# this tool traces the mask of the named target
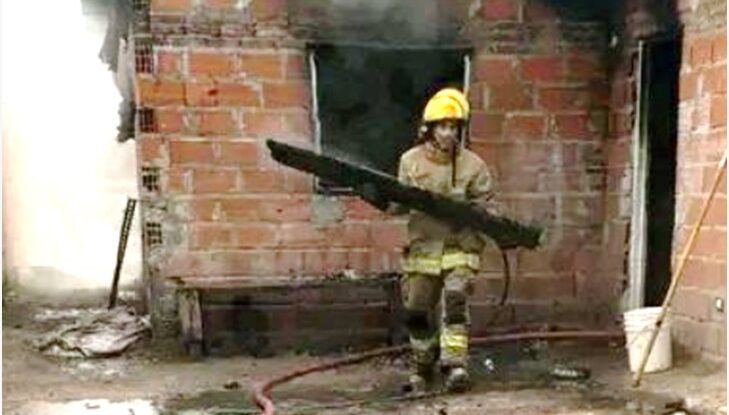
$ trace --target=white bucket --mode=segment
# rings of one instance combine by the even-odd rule
[[[626,347],[628,350],[629,364],[631,372],[637,372],[641,361],[649,343],[651,335],[661,311],[661,307],[648,307],[631,310],[624,313],[624,326],[626,337]],[[663,323],[657,337],[653,348],[645,366],[644,373],[657,372],[671,368],[672,362],[671,337],[670,330],[670,321],[666,318]]]

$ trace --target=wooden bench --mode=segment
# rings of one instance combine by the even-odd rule
[[[353,349],[385,344],[395,344],[404,341],[405,337],[401,319],[402,311],[399,282],[396,275],[387,275],[358,278],[264,278],[236,277],[196,277],[172,278],[177,284],[177,299],[183,346],[192,356],[246,354],[263,356],[289,350],[319,353],[349,348]]]

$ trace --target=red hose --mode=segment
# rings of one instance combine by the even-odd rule
[[[261,409],[263,415],[273,415],[275,410],[270,394],[272,387],[310,373],[324,371],[363,362],[381,356],[402,354],[410,350],[408,345],[382,348],[348,357],[334,360],[328,363],[320,364],[290,372],[263,382],[256,382],[251,386],[252,397],[257,406]],[[524,340],[566,340],[570,339],[593,340],[601,339],[606,340],[616,340],[624,338],[624,333],[616,331],[557,331],[553,332],[528,332],[508,334],[501,334],[475,338],[470,339],[470,346],[480,346]]]

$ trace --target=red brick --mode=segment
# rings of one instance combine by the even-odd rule
[[[509,163],[515,166],[522,166],[522,168],[534,170],[542,166],[548,165],[554,157],[555,153],[560,150],[560,144],[547,141],[542,142],[534,142],[526,143],[522,142],[510,143],[501,145],[498,151],[499,159],[499,165],[502,166]]]
[[[171,163],[176,164],[199,163],[197,164],[208,163],[212,163],[214,158],[213,153],[212,143],[208,142],[184,141],[170,140],[169,145],[170,159]]]
[[[523,110],[533,108],[532,89],[524,85],[516,84],[505,84],[503,85],[493,85],[489,86],[488,101],[488,108],[495,110]]]
[[[519,10],[519,2],[515,0],[489,0],[482,3],[482,8],[481,13],[483,18],[487,20],[514,20],[518,18]]]
[[[680,209],[686,213],[681,225],[688,226],[694,225],[699,218],[700,214],[703,204],[703,198],[689,197],[688,196],[684,198],[679,198],[678,202],[683,202],[681,203],[677,203],[677,210],[682,207],[682,209]],[[696,180],[700,180],[700,176]]]
[[[276,265],[275,272],[278,274],[294,276],[299,274],[303,268],[304,254],[302,251],[288,250],[277,250],[275,253],[275,261]]]
[[[278,113],[243,113],[243,131],[246,136],[258,138],[267,138],[280,136],[285,132],[282,115]]]
[[[217,110],[213,111],[197,111],[194,117],[196,126],[197,135],[204,136],[227,136],[234,135],[237,129],[236,126],[236,122],[231,112],[226,110]]]
[[[672,305],[672,311],[677,314],[688,316],[700,320],[705,320],[709,318],[710,314],[710,307],[712,303],[709,297],[705,294],[693,289],[688,289],[684,287],[679,287],[674,298]]]
[[[407,232],[405,226],[402,224],[389,221],[385,222],[372,222],[371,227],[373,247],[381,249],[386,248],[396,248],[405,246],[407,242]]]
[[[677,168],[676,175],[676,188],[678,193],[693,193],[701,191],[702,181],[703,169],[694,167]]]
[[[283,60],[281,54],[245,53],[240,56],[240,70],[246,77],[250,77],[258,79],[272,79],[277,80],[283,78]]]
[[[236,0],[204,0],[204,5],[208,8],[213,10],[222,11],[233,10],[236,4]]]
[[[701,184],[700,191],[707,193],[710,192],[717,174],[717,168],[713,166],[703,168],[701,173],[696,173],[701,175]],[[727,173],[725,169],[717,186],[717,194],[721,194],[725,191],[726,187],[726,181]],[[698,182],[695,177],[694,180]],[[694,190],[699,191],[698,188]]]
[[[727,208],[726,199],[714,197],[709,207],[704,223],[709,226],[719,226],[726,227]]]
[[[584,80],[592,79],[602,77],[604,74],[601,64],[597,57],[581,56],[570,56],[567,60],[567,78],[571,79]]]
[[[262,21],[285,17],[284,15],[286,8],[286,4],[285,0],[252,0],[249,6],[254,19],[258,21]]]
[[[715,290],[725,287],[726,277],[726,264],[718,262],[711,262],[690,257],[687,262],[684,271],[684,275],[681,281],[681,286],[686,287],[691,287],[706,290]]]
[[[485,139],[489,140],[500,139],[502,134],[502,128],[504,120],[504,115],[502,114],[488,113],[480,111],[475,111],[471,113],[470,126],[470,134],[475,139]]]
[[[370,262],[369,267],[369,271],[374,273],[391,272],[399,269],[399,262],[400,255],[396,252],[392,251],[372,250],[369,256]]]
[[[552,300],[572,297],[574,290],[574,282],[571,278],[565,277],[527,277],[521,276],[512,280],[513,288],[513,298],[525,300]]]
[[[236,251],[223,251],[221,252],[200,252],[196,254],[189,254],[183,259],[173,266],[181,276],[191,276],[210,275],[223,276],[230,275],[241,276],[264,275],[261,268],[257,262],[262,254],[258,252]]]
[[[708,137],[702,140],[700,147],[700,150],[702,155],[701,160],[705,162],[714,163],[718,164],[726,148],[727,138],[727,132],[724,127],[708,133]]]
[[[550,20],[557,20],[558,18],[555,12],[546,5],[540,0],[531,0],[524,4],[524,20],[527,22],[534,22]]]
[[[498,181],[498,186],[501,192],[506,193],[510,193],[515,192],[519,193],[524,192],[538,192],[539,176],[536,174],[510,174],[507,172],[508,168],[504,168],[501,172],[501,176]],[[521,169],[515,166],[514,166],[515,171]]]
[[[185,13],[190,11],[191,7],[190,0],[150,0],[150,12],[154,14],[155,13]]]
[[[155,113],[158,130],[161,133],[179,133],[183,132],[185,128],[184,123],[183,112],[177,110],[159,109],[155,111]]]
[[[485,163],[493,169],[498,168],[499,164],[498,162],[500,154],[498,150],[498,145],[490,143],[478,141],[473,141],[470,146],[470,150],[477,154]]]
[[[573,171],[564,171],[559,173],[545,174],[539,178],[539,187],[536,191],[547,192],[582,192],[587,190],[582,181],[586,178],[584,173]],[[536,179],[535,175],[525,175],[524,181],[528,176],[530,181]]]
[[[281,226],[281,238],[280,242],[282,246],[289,248],[312,248],[327,246],[327,236],[325,231],[317,228],[310,223],[283,223]]]
[[[325,232],[328,246],[337,247],[362,248],[369,247],[371,243],[370,234],[370,227],[369,223],[340,223],[340,224],[329,226],[324,230]]]
[[[331,275],[335,275],[345,270],[348,266],[348,256],[346,251],[342,251],[326,250],[324,253],[324,266],[323,270],[326,274]]]
[[[718,258],[722,258],[726,256],[726,251],[727,247],[726,242],[726,230],[708,229],[703,228],[699,233],[696,240],[693,252],[696,255]]]
[[[169,105],[180,105],[184,103],[185,88],[183,83],[175,81],[163,80],[156,80],[137,77],[137,84],[140,101],[137,105],[150,105],[154,106]]]
[[[355,220],[368,220],[381,217],[382,215],[378,210],[360,199],[355,197],[343,199],[346,219]]]
[[[163,153],[164,147],[163,146],[164,142],[161,138],[157,137],[146,137],[137,139],[137,144],[139,153],[140,161],[145,162],[152,161],[163,157],[164,151]]]
[[[526,223],[535,221],[539,223],[554,223],[556,214],[556,198],[548,195],[538,195],[535,197],[523,197],[515,198],[510,202],[508,214],[520,219]],[[501,200],[507,201],[505,197],[502,197]]]
[[[718,65],[704,71],[703,76],[703,83],[702,92],[706,93],[707,92],[713,93],[720,92],[726,92],[726,63],[721,65]]]
[[[694,354],[701,354],[713,355],[713,359],[722,358],[717,352],[721,347],[720,343],[725,342],[721,339],[726,337],[726,331],[723,332],[712,324],[698,321],[692,318],[681,318],[681,314],[675,313],[675,318],[672,324],[672,333],[675,333],[675,340]]]
[[[287,53],[284,60],[284,77],[287,79],[308,79],[308,75],[306,59],[303,54]]]
[[[217,161],[221,164],[225,164],[245,166],[254,166],[258,164],[259,154],[259,149],[257,144],[253,142],[222,142],[220,145],[220,155]]]
[[[198,194],[203,193],[226,193],[235,192],[236,190],[237,171],[233,170],[195,170],[193,173],[193,192]]]
[[[185,99],[188,106],[217,106],[219,103],[219,92],[218,85],[213,81],[205,80],[203,81],[198,81],[188,82],[185,87]]]
[[[694,130],[698,129],[702,129],[709,125],[711,110],[711,103],[712,99],[710,95],[701,95],[697,96],[692,107],[687,109],[691,112],[692,119],[691,126]]]
[[[265,83],[263,86],[263,96],[264,106],[268,108],[293,107],[301,107],[308,108],[310,103],[309,88],[302,82],[288,82],[284,83]]]
[[[698,91],[698,76],[696,72],[692,72],[690,73],[685,73],[680,75],[679,82],[679,100],[683,101],[693,99],[696,95]]]
[[[717,62],[726,61],[727,44],[726,39],[726,32],[724,29],[723,33],[716,35],[712,40],[712,61]]]
[[[219,52],[208,52],[194,51],[189,54],[188,66],[189,72],[191,76],[226,76],[234,74],[235,70],[235,59],[233,55]]]
[[[312,121],[308,112],[288,112],[283,115],[283,125],[285,133],[290,137],[297,137],[311,139],[313,135],[312,128]]]
[[[711,40],[707,38],[698,38],[691,42],[690,53],[690,62],[692,67],[696,67],[710,63],[712,58],[712,47]]]
[[[474,72],[474,81],[482,81],[488,84],[492,84],[517,83],[517,69],[516,60],[506,57],[480,56],[475,59]]]
[[[220,248],[227,248],[233,246],[233,233],[231,227],[227,225],[209,224],[197,224],[192,227],[190,239],[190,248],[194,250]]]
[[[508,117],[505,124],[505,133],[510,139],[523,137],[528,138],[546,138],[546,116],[542,115],[513,115]]]
[[[307,197],[298,197],[296,198],[286,198],[274,200],[267,200],[262,203],[262,208],[261,215],[263,220],[274,222],[288,223],[300,221],[307,221],[311,219],[311,200]]]
[[[586,196],[574,197],[562,196],[562,223],[576,225],[594,225],[600,223],[602,216],[602,209],[601,198],[596,196]]]
[[[291,169],[285,169],[283,176],[283,191],[288,194],[305,193],[311,193],[313,189],[313,183],[310,175],[308,174]]]
[[[171,168],[161,172],[161,185],[164,192],[171,194],[182,194],[187,193],[185,175],[186,177],[186,170],[177,168]]]
[[[627,82],[623,80],[618,81],[614,81],[611,90],[611,95],[610,106],[613,108],[619,108],[625,106],[628,102],[628,93]]]
[[[224,220],[231,222],[247,222],[263,220],[264,212],[263,205],[263,201],[256,199],[241,198],[237,199],[224,199],[220,201],[220,209]],[[205,209],[203,213],[207,213],[208,206],[204,204],[199,209]]]
[[[622,137],[628,135],[632,130],[633,121],[631,114],[622,112],[613,112],[610,117],[610,121],[609,130],[613,137]]]
[[[583,139],[592,136],[589,126],[589,119],[587,115],[583,114],[569,114],[561,115],[554,115],[554,132],[561,138],[568,138]]]
[[[182,68],[182,55],[180,52],[176,52],[165,50],[161,50],[157,52],[157,60],[156,65],[157,73],[161,74],[170,75],[180,75]]]
[[[545,110],[555,111],[581,109],[586,108],[588,104],[588,100],[585,91],[581,89],[571,88],[557,88],[544,88],[539,90],[538,97],[539,106]]]
[[[218,203],[217,201],[208,199],[198,199],[190,201],[189,209],[191,218],[197,221],[212,221],[216,219],[215,216],[216,207]]]
[[[370,258],[370,254],[368,251],[348,250],[347,257],[348,264],[350,268],[361,273],[367,273],[369,270]]]
[[[219,100],[220,105],[224,105],[250,107],[261,107],[261,91],[259,87],[251,85],[247,83],[242,83],[218,82]]]
[[[607,108],[610,102],[610,92],[609,83],[601,80],[591,80],[586,91],[589,96],[589,100],[588,105],[595,107],[602,107]]]
[[[235,246],[241,248],[250,248],[271,247],[277,245],[277,236],[276,227],[272,225],[262,224],[245,224],[234,228],[233,232],[235,236]]]
[[[483,83],[479,82],[475,82],[470,85],[468,93],[468,100],[472,111],[477,110],[484,109],[484,87]]]
[[[564,71],[563,69],[564,65],[561,57],[526,57],[521,61],[522,76],[525,80],[532,81],[554,82],[559,80],[563,77]]]
[[[714,96],[711,98],[710,117],[710,125],[713,127],[722,126],[726,126],[726,114],[727,110],[726,105],[726,96],[727,95],[723,94],[718,96]]]
[[[282,175],[280,171],[268,170],[245,170],[241,172],[242,184],[242,191],[248,193],[269,193],[282,192],[284,183]]]

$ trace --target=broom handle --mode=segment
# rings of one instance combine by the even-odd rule
[[[715,194],[722,177],[725,171],[727,162],[727,153],[725,151],[716,174],[708,199],[704,203],[699,219],[693,228],[681,257],[680,257],[678,266],[672,278],[670,286],[662,305],[662,309],[658,318],[652,331],[650,340],[641,360],[638,370],[634,377],[633,387],[639,387],[646,364],[666,315],[669,306],[675,294],[679,282],[682,276],[688,257],[691,252],[711,202]]]

